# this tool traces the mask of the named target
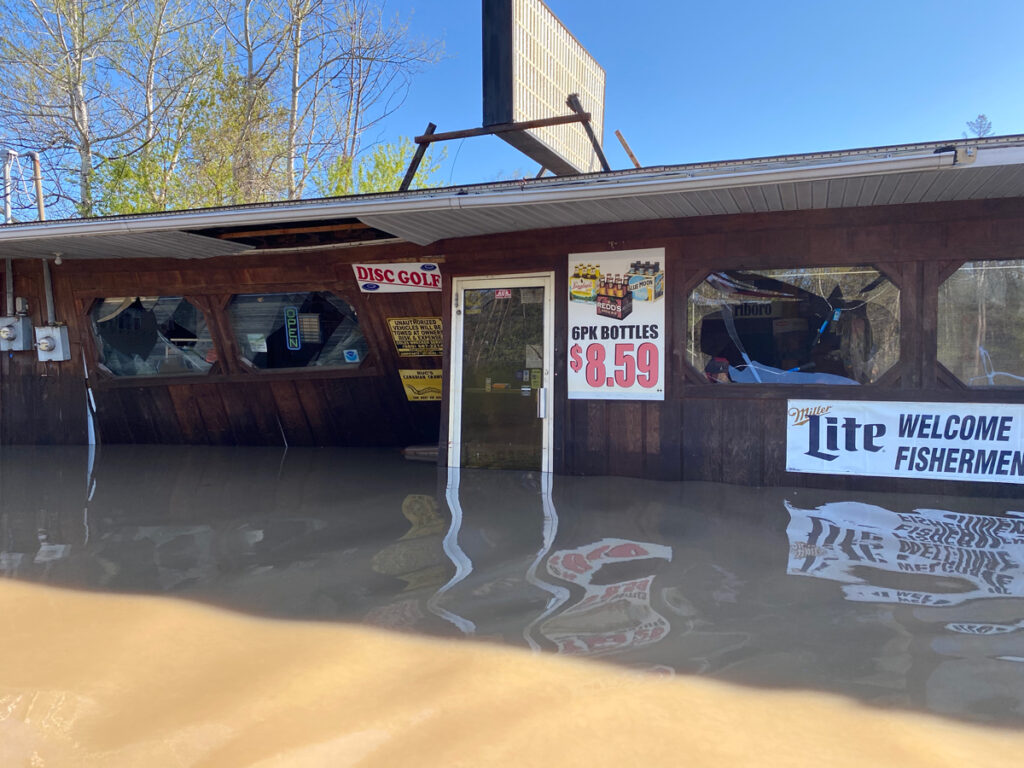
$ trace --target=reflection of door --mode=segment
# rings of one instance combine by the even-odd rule
[[[501,468],[551,471],[552,356],[553,338],[553,274],[455,279],[453,286],[449,466]]]

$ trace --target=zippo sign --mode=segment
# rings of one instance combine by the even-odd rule
[[[789,400],[787,411],[787,471],[820,474],[911,478],[1024,484],[1024,405],[984,404]]]
[[[352,266],[360,291],[366,293],[415,292],[440,292],[442,288],[439,265],[435,263],[395,263],[391,264],[353,264]]]

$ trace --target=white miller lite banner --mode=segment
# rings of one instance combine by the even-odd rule
[[[831,475],[851,475],[1024,484],[1024,405],[1002,404],[789,400],[787,410],[787,471]]]

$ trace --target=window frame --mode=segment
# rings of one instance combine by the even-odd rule
[[[329,288],[320,288],[280,289],[276,289],[254,291],[250,293],[231,293],[220,309],[224,319],[225,341],[232,348],[234,355],[233,359],[247,375],[270,376],[306,374],[301,378],[312,376],[334,378],[331,374],[360,374],[364,368],[375,364],[379,357],[371,338],[372,334],[367,331],[367,316],[362,307],[340,292]],[[348,304],[355,312],[359,319],[358,326],[367,344],[367,355],[356,368],[311,366],[272,368],[260,368],[243,356],[234,329],[230,308],[232,301],[240,296],[283,294],[295,294],[297,293],[328,293]]]
[[[185,374],[122,376],[114,374],[100,360],[99,348],[92,329],[91,311],[96,301],[108,298],[120,289],[93,290],[76,294],[77,315],[80,321],[80,339],[91,384],[99,389],[218,383],[252,382],[260,380],[332,379],[378,377],[383,373],[380,331],[373,313],[369,311],[361,295],[340,283],[316,284],[303,283],[299,284],[253,284],[232,292],[163,291],[168,289],[137,291],[159,296],[179,296],[193,304],[204,315],[218,358],[206,374]],[[235,337],[228,306],[234,296],[261,293],[305,293],[328,292],[348,303],[356,311],[367,345],[367,355],[357,368],[296,368],[260,369],[250,365],[242,356]]]
[[[811,264],[773,263],[759,265],[748,262],[728,264],[717,269],[704,268],[694,271],[682,287],[685,308],[681,315],[680,335],[682,339],[682,385],[688,389],[690,396],[711,394],[742,398],[776,396],[799,391],[803,396],[819,390],[835,400],[837,391],[847,393],[855,400],[857,392],[869,387],[874,390],[898,387],[905,366],[904,361],[907,349],[908,317],[908,299],[901,270],[890,265],[866,260],[853,260],[848,263],[815,263]],[[691,311],[690,297],[711,274],[722,271],[735,271],[754,272],[771,270],[848,268],[863,267],[873,269],[888,280],[897,289],[899,314],[898,321],[899,352],[894,362],[872,382],[842,385],[811,382],[745,383],[738,387],[722,387],[708,381],[704,373],[692,363],[688,352]]]
[[[1017,385],[972,385],[962,379],[951,369],[943,363],[939,356],[939,339],[938,318],[941,311],[941,292],[943,287],[954,275],[968,264],[975,263],[1008,262],[1019,262],[1024,269],[1024,257],[1015,258],[1007,256],[990,258],[964,258],[943,263],[937,266],[937,273],[934,285],[934,321],[935,325],[934,342],[934,363],[936,371],[936,378],[943,388],[969,394],[976,400],[985,402],[987,392],[990,397],[1004,397],[1016,393],[1024,393],[1024,381]]]

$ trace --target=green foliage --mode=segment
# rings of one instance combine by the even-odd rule
[[[218,77],[215,86],[206,98],[209,102],[193,131],[188,165],[185,171],[195,206],[236,204],[280,199],[286,196],[287,184],[285,161],[287,153],[285,134],[287,119],[286,111],[272,103],[267,84],[259,81],[250,82],[236,67],[229,66],[225,74]]]
[[[327,168],[323,179],[317,179],[317,189],[322,196],[338,196],[397,191],[404,177],[415,151],[415,146],[409,138],[401,137],[398,142],[377,144],[368,155],[364,155],[355,164],[351,157],[338,156]],[[442,163],[446,156],[446,149],[442,150],[435,160],[432,150],[428,149],[412,181],[411,188],[430,188],[442,186],[443,181],[436,177]]]
[[[0,90],[0,130],[8,147],[23,152],[41,149],[45,193],[56,216],[131,213],[300,198],[308,187],[344,191],[395,188],[388,166],[407,162],[386,152],[346,167],[344,159],[327,168],[328,157],[358,158],[363,135],[402,103],[412,75],[440,58],[441,43],[415,40],[401,17],[386,12],[386,0],[288,0],[276,3],[253,0],[192,3],[179,0],[2,0],[8,18],[17,20],[17,31],[0,41],[6,86]],[[429,165],[417,182],[427,184]],[[397,144],[395,152],[412,152]]]
[[[266,201],[283,198],[287,185],[285,163],[284,110],[273,106],[263,83],[249,84],[236,66],[219,62],[210,72],[203,88],[191,96],[178,113],[174,123],[159,126],[157,135],[138,151],[109,159],[100,166],[94,177],[98,212],[105,215],[139,213]]]

